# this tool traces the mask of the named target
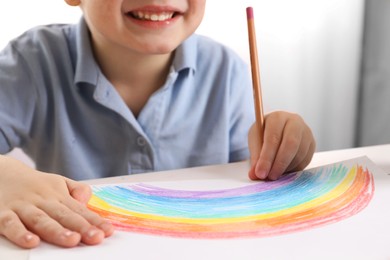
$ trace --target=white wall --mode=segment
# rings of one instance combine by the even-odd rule
[[[198,31],[224,43],[234,49],[249,63],[249,55],[247,39],[246,14],[245,9],[248,5],[254,7],[265,110],[285,109],[301,114],[312,128],[317,140],[318,150],[326,150],[351,147],[353,143],[355,122],[355,112],[360,56],[363,10],[363,0],[238,0],[234,1],[208,0],[204,21]],[[8,41],[34,25],[49,23],[77,22],[80,16],[80,9],[67,6],[64,1],[50,0],[33,1],[29,0],[13,0],[2,3],[0,19],[0,49],[4,46]]]

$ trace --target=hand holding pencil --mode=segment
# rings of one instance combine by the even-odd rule
[[[248,6],[247,10],[248,34],[250,54],[252,79],[256,120],[249,131],[248,138],[248,142],[250,153],[251,168],[248,174],[252,180],[261,179],[277,180],[283,173],[304,169],[310,162],[315,150],[315,141],[311,130],[299,115],[282,111],[277,111],[264,116],[263,108],[259,66],[253,8]]]

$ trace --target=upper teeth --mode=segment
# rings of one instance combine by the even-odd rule
[[[135,17],[143,20],[160,21],[164,21],[169,19],[172,18],[174,13],[172,12],[155,13],[149,12],[135,11],[137,12],[132,12],[132,13]]]

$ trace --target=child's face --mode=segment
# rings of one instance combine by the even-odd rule
[[[202,20],[204,12],[206,0],[81,0],[81,7],[88,25],[91,31],[94,44],[107,47],[116,47],[138,53],[147,54],[164,54],[172,52],[178,45],[196,30]]]

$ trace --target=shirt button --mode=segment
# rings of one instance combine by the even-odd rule
[[[137,138],[137,144],[140,146],[145,146],[146,142],[146,140],[142,137],[141,136]]]

